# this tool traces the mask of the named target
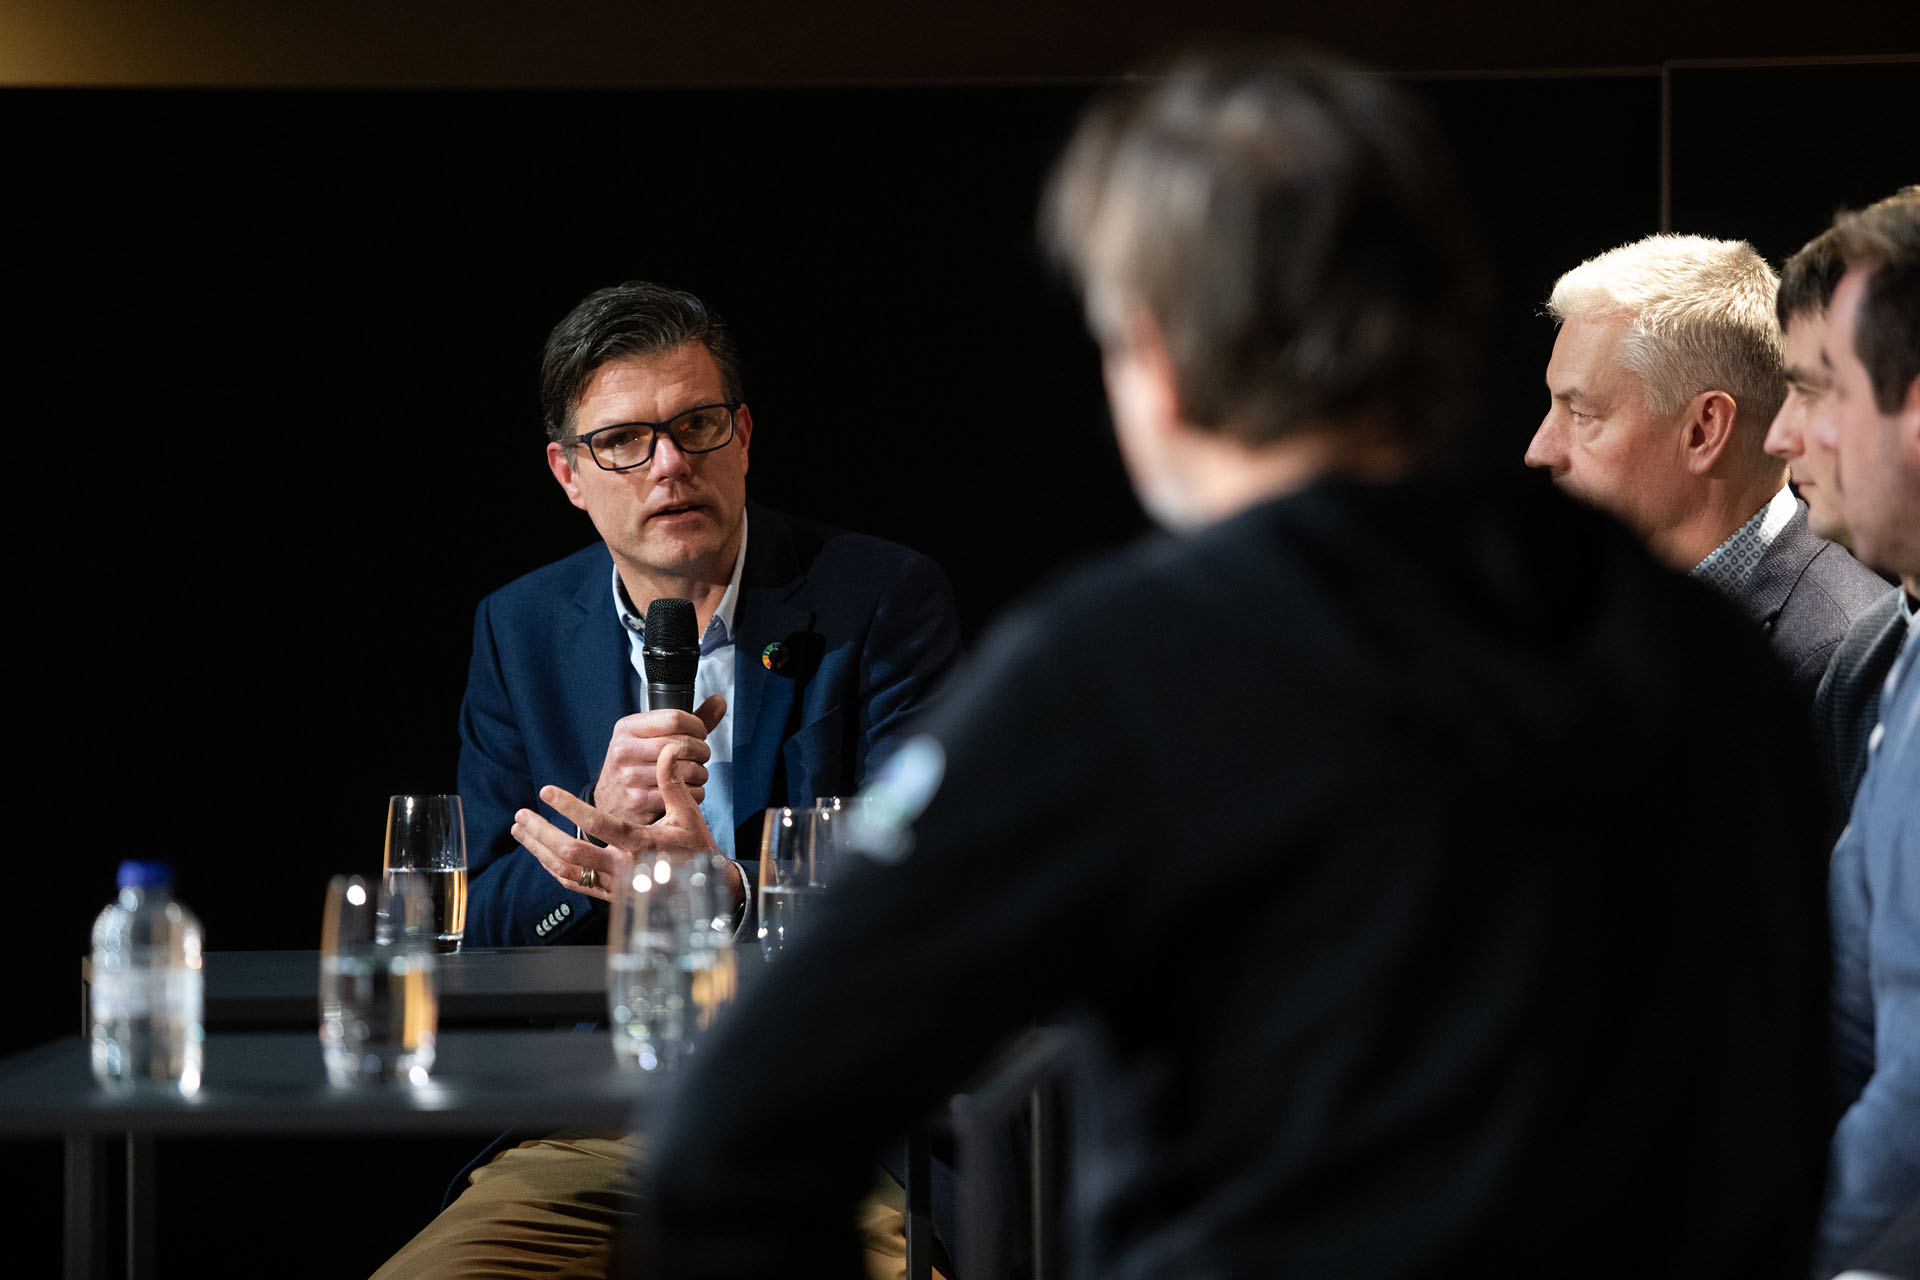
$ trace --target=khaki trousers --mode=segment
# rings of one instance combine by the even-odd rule
[[[646,1151],[640,1135],[611,1136],[564,1131],[505,1150],[471,1175],[468,1189],[387,1262],[373,1280],[481,1280],[533,1276],[600,1280],[610,1274],[616,1234],[638,1209],[633,1170]],[[869,1280],[905,1280],[905,1193],[882,1171],[874,1189],[859,1206],[857,1220]]]

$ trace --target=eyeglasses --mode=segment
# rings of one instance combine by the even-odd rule
[[[652,458],[660,434],[669,432],[678,451],[690,455],[714,451],[730,442],[734,433],[734,414],[743,402],[704,405],[687,410],[662,423],[638,422],[615,424],[580,435],[565,436],[558,442],[564,445],[585,444],[597,466],[608,471],[624,471],[647,464]]]

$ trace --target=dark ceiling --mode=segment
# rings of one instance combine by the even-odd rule
[[[532,5],[510,0],[262,6],[250,0],[186,0],[161,7],[129,0],[11,0],[0,12],[0,83],[16,85],[483,87],[856,84],[897,82],[1072,81],[1150,69],[1167,50],[1201,41],[1308,40],[1391,71],[1444,74],[1652,67],[1675,61],[1879,57],[1920,52],[1920,5],[1883,0],[1806,4],[1616,0],[1608,4],[1525,5],[1477,0],[1371,3],[1348,0],[1109,0],[1105,3],[1017,0],[961,5],[910,4],[886,0],[740,0],[670,5],[567,0]]]

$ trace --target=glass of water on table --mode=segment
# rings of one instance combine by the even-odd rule
[[[395,795],[389,801],[383,871],[386,887],[391,891],[404,882],[420,884],[433,911],[435,949],[442,953],[457,952],[463,939],[467,888],[467,861],[462,802],[458,795]]]
[[[685,857],[640,855],[626,877],[614,877],[607,949],[607,981],[614,1053],[623,1065],[649,1071],[673,1068],[695,1052],[698,1041],[734,994],[737,977],[732,941],[734,911],[726,860],[716,853]]]
[[[841,801],[829,798],[807,807],[788,807],[767,809],[762,829],[757,902],[759,938],[764,956],[770,961],[793,946],[806,931],[828,883],[828,875],[840,842]]]
[[[404,877],[391,888],[383,881],[371,884],[357,876],[334,876],[327,889],[320,950],[320,1036],[328,1079],[335,1087],[391,1081],[419,1084],[426,1080],[436,1057],[437,1007],[435,928],[425,885]]]

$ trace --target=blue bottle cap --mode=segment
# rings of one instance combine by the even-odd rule
[[[164,861],[144,861],[128,860],[121,863],[118,869],[117,883],[119,888],[140,888],[171,887],[171,873],[170,864]]]

